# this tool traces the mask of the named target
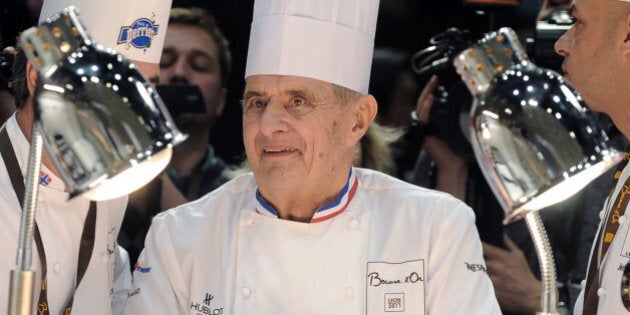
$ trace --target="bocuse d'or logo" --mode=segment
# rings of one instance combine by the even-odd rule
[[[154,36],[158,34],[159,25],[154,24],[153,20],[146,18],[139,18],[133,22],[130,26],[125,26],[121,27],[118,39],[117,44],[126,44],[126,48],[129,49],[131,45],[136,48],[145,50],[151,47],[151,44]]]

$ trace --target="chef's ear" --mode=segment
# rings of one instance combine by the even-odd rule
[[[364,95],[354,101],[353,108],[355,116],[355,120],[352,129],[352,133],[354,136],[354,141],[359,141],[367,131],[368,127],[374,120],[377,114],[378,108],[376,100],[373,96],[368,94],[369,95]]]
[[[36,69],[35,69],[30,61],[31,60],[27,60],[26,65],[26,72],[27,88],[29,92],[29,95],[34,95],[35,88],[37,84],[38,77],[38,73]]]

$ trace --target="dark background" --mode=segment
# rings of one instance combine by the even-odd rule
[[[480,38],[484,33],[495,30],[502,26],[511,26],[519,32],[522,40],[531,34],[535,26],[535,22],[542,0],[521,0],[519,6],[472,6],[464,4],[463,0],[381,0],[375,42],[375,47],[389,47],[405,51],[411,54],[428,46],[431,37],[449,27],[455,27],[469,30],[471,38]],[[218,120],[213,129],[211,140],[218,154],[229,162],[238,162],[243,156],[240,101],[244,84],[244,72],[253,7],[253,0],[230,0],[218,1],[196,0],[173,0],[173,7],[184,6],[196,6],[208,9],[215,15],[219,25],[230,42],[233,59],[233,70],[230,76],[228,104],[222,118]],[[37,11],[39,0],[0,0],[0,45],[3,47],[15,45],[15,38],[20,31],[36,24],[38,14],[29,14],[29,5]],[[418,78],[421,87],[425,78]]]

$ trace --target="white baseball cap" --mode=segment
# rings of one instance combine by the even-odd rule
[[[342,86],[364,94],[368,92],[379,0],[319,0],[315,1],[295,0],[255,0],[245,77],[262,74],[292,75],[317,79]]]
[[[170,13],[172,0],[107,0],[103,1],[93,0],[44,0],[39,19],[40,24],[48,18],[60,12],[66,7],[73,6],[78,7],[83,24],[98,44],[117,50],[131,60],[157,64],[160,60]]]

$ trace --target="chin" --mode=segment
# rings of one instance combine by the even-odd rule
[[[293,174],[287,169],[278,167],[276,167],[266,170],[260,170],[257,172],[256,179],[259,185],[275,189],[280,189],[289,188],[295,185],[295,180],[301,177]]]

